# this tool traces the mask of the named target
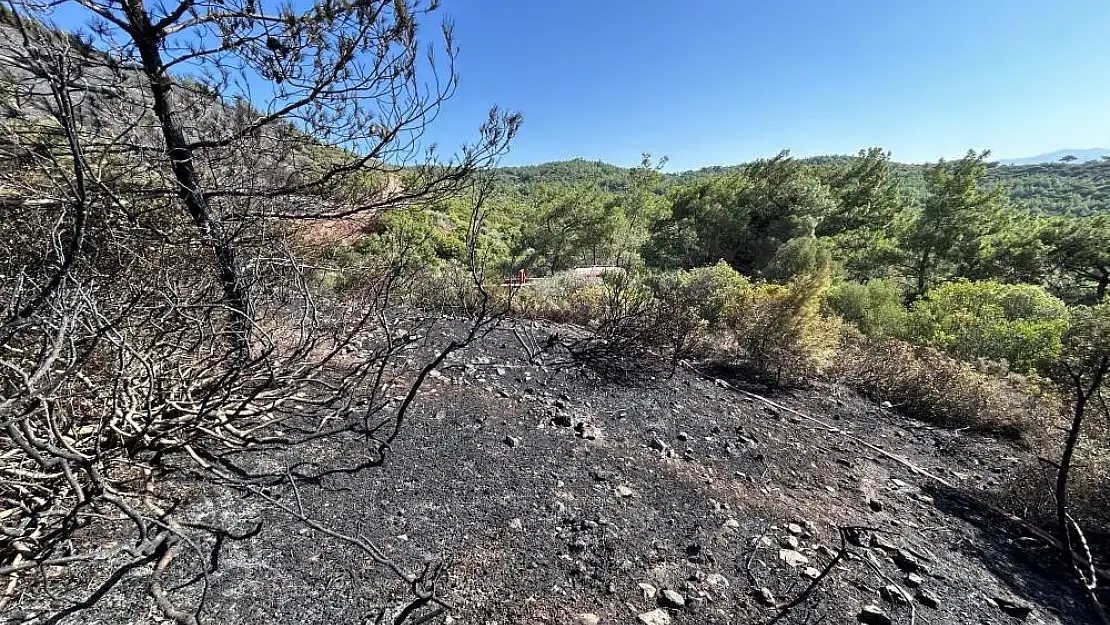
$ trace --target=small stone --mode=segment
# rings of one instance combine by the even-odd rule
[[[579,613],[576,618],[576,623],[579,625],[599,625],[600,621],[600,617],[591,613]]]
[[[791,567],[805,566],[809,561],[807,557],[795,550],[791,549],[779,549],[779,558]]]
[[[620,498],[625,498],[631,497],[635,494],[629,487],[623,485],[616,487],[615,492],[616,496]]]
[[[576,435],[585,440],[595,440],[601,437],[601,430],[595,426],[582,424],[582,428],[576,428]]]
[[[729,519],[724,522],[724,527],[730,529],[738,529],[740,526],[740,522],[736,519]]]
[[[650,446],[653,450],[660,451],[662,452],[667,450],[669,446],[665,442],[660,439],[656,438],[651,441]]]
[[[503,439],[503,443],[512,448],[519,447],[521,444],[521,440],[519,437],[507,436]]]
[[[882,401],[880,405],[883,409],[889,409],[893,408],[893,404],[889,401]]]
[[[878,500],[872,499],[868,502],[869,508],[874,512],[878,513],[883,511],[884,506],[882,502]]]
[[[801,525],[795,523],[791,523],[787,525],[787,531],[791,534],[798,536],[802,535],[805,530]]]
[[[658,592],[657,588],[651,584],[645,583],[639,583],[638,586],[641,591],[644,598],[647,599],[653,599],[657,596]]]
[[[898,488],[907,488],[910,486],[906,482],[900,479],[896,478],[891,478],[891,482]]]
[[[689,440],[690,437],[688,433],[684,431],[679,431],[676,437],[678,441],[682,441],[684,442]]]
[[[922,591],[918,591],[915,596],[915,600],[923,606],[934,610],[939,608],[939,601],[934,597]]]
[[[523,523],[521,518],[512,518],[509,523],[509,528],[514,530],[518,530],[518,531],[523,529]]]
[[[761,587],[756,594],[756,599],[762,604],[773,608],[776,604],[775,598],[772,592],[766,587]]]
[[[934,503],[934,498],[928,495],[921,493],[913,494],[913,498],[920,502],[931,505]]]
[[[814,567],[807,567],[802,571],[802,575],[808,578],[814,580],[820,577],[821,571]]]
[[[669,589],[664,589],[659,598],[660,602],[663,606],[675,609],[680,609],[685,607],[686,603],[685,597],[679,592]]]
[[[910,588],[917,588],[921,586],[924,582],[924,578],[919,575],[915,573],[910,573],[905,577],[904,582],[905,585]]]
[[[1002,612],[1020,621],[1024,621],[1032,612],[1032,608],[1030,605],[1014,600],[1003,597],[994,597],[992,600]]]
[[[891,619],[878,606],[868,605],[863,608],[857,616],[857,620],[865,625],[892,625]]]
[[[797,537],[793,536],[786,536],[780,539],[780,543],[783,547],[794,550],[798,550],[800,546],[800,543]]]
[[[728,587],[731,585],[727,577],[718,573],[712,573],[707,575],[705,579],[706,584],[716,587]]]
[[[663,608],[657,608],[657,609],[644,613],[638,615],[637,620],[644,625],[669,625],[671,622],[671,617]]]

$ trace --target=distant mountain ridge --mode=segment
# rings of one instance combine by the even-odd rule
[[[1001,159],[997,162],[1003,165],[1030,165],[1061,162],[1065,157],[1075,157],[1069,162],[1076,163],[1082,163],[1100,160],[1105,157],[1110,157],[1110,149],[1102,148],[1089,148],[1087,149],[1065,149],[1034,156],[1014,159]]]

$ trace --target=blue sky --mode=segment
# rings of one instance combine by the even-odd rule
[[[632,166],[643,151],[670,157],[669,171],[741,162],[789,148],[797,155],[848,153],[876,144],[892,150],[897,161],[919,162],[962,155],[968,148],[989,148],[999,158],[1027,156],[1062,148],[1110,147],[1110,6],[1106,0],[1033,1],[1029,0],[822,0],[669,0],[445,0],[443,11],[455,21],[462,86],[439,120],[432,137],[445,147],[470,135],[491,103],[523,112],[526,123],[506,164],[524,164],[576,157]]]

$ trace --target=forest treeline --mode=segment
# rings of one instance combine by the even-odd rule
[[[549,275],[580,265],[601,265],[650,270],[690,269],[723,261],[748,278],[780,282],[823,267],[837,280],[864,283],[874,280],[890,281],[908,303],[934,287],[956,279],[1037,285],[1069,304],[1092,304],[1106,297],[1110,282],[1110,211],[1098,210],[1101,195],[1079,191],[1110,182],[1110,163],[1005,167],[990,164],[987,152],[970,152],[963,158],[919,167],[897,164],[882,149],[872,148],[854,157],[795,159],[786,152],[739,167],[706,169],[684,174],[663,174],[647,155],[640,167],[627,169],[581,160],[530,167],[501,168],[493,172],[497,190],[487,211],[482,251],[487,268],[508,274],[523,268],[533,275]],[[465,212],[444,204],[427,210],[390,213],[383,218],[380,231],[344,253],[356,256],[380,252],[382,246],[410,240],[401,247],[430,265],[461,258],[465,251]]]

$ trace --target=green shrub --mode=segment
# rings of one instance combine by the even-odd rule
[[[725,310],[729,303],[743,297],[753,288],[749,280],[726,263],[722,261],[712,266],[665,273],[655,277],[653,287],[657,297],[667,303],[668,308],[676,311],[685,310],[684,314],[692,314],[714,327],[721,322]]]
[[[843,282],[831,288],[826,297],[826,305],[829,310],[855,326],[865,335],[872,338],[892,338],[905,336],[906,330],[907,311],[903,305],[903,287],[894,279],[872,279],[864,283],[854,282]]]
[[[939,348],[962,359],[987,359],[1004,361],[1015,371],[1029,371],[1056,361],[1061,355],[1063,334],[1068,326],[1067,309],[1064,303],[1037,285],[1012,285],[987,281],[983,282],[952,282],[933,289],[913,305],[909,318],[909,337],[915,343]]]

